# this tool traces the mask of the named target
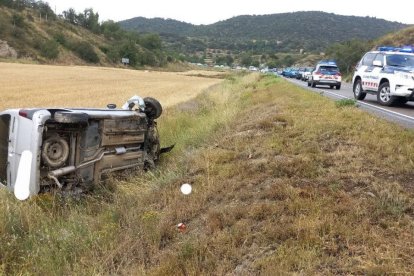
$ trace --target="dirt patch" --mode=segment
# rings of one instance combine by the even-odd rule
[[[17,58],[18,56],[18,55],[15,49],[8,45],[7,41],[4,41],[0,40],[0,57],[5,58]]]

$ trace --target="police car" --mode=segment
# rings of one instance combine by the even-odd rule
[[[312,73],[308,79],[308,86],[316,87],[316,85],[328,85],[331,89],[335,87],[338,91],[341,87],[341,81],[342,77],[338,67],[335,61],[331,60],[322,60],[317,64],[315,69]]]
[[[380,47],[375,51],[371,51],[365,54],[358,64],[352,80],[353,84],[354,99],[361,100],[365,98],[367,93],[376,95],[378,103],[385,106],[390,106],[394,104],[403,104],[414,99],[414,46],[405,46],[400,48],[394,47],[385,47]]]

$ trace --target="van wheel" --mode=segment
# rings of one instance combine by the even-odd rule
[[[42,152],[42,159],[45,164],[53,168],[59,167],[65,164],[68,159],[69,155],[69,145],[67,141],[63,138],[56,135],[51,137],[44,141]]]
[[[377,95],[377,100],[381,105],[385,106],[389,106],[393,105],[396,101],[397,99],[397,97],[391,95],[390,92],[390,87],[389,82],[384,82],[384,83],[380,85]]]
[[[155,119],[159,118],[162,113],[162,107],[159,101],[155,99],[150,97],[147,97],[143,99],[145,104],[145,112],[147,116],[151,119]]]
[[[364,100],[366,96],[366,93],[364,93],[362,88],[361,81],[359,79],[355,81],[353,86],[354,98],[357,100]]]
[[[56,111],[54,115],[54,119],[56,122],[63,123],[87,123],[89,118],[89,115],[85,113],[78,112],[62,111]]]

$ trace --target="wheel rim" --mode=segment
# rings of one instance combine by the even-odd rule
[[[355,87],[355,88],[354,92],[356,96],[359,96],[361,89],[360,83],[357,83]]]
[[[380,92],[380,98],[382,102],[388,102],[390,99],[390,88],[388,87],[383,87]]]

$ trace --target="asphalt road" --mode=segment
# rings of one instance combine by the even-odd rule
[[[383,118],[387,120],[398,124],[406,128],[414,129],[414,102],[409,102],[405,105],[390,107],[385,107],[378,104],[376,100],[376,96],[367,94],[366,98],[362,101],[358,101],[358,107],[376,115]],[[312,92],[321,94],[334,100],[345,99],[354,99],[352,88],[352,84],[348,83],[342,83],[341,90],[331,89],[330,90],[329,86],[318,86],[315,88],[308,87],[306,82],[294,79],[288,78],[284,78],[287,80]]]

